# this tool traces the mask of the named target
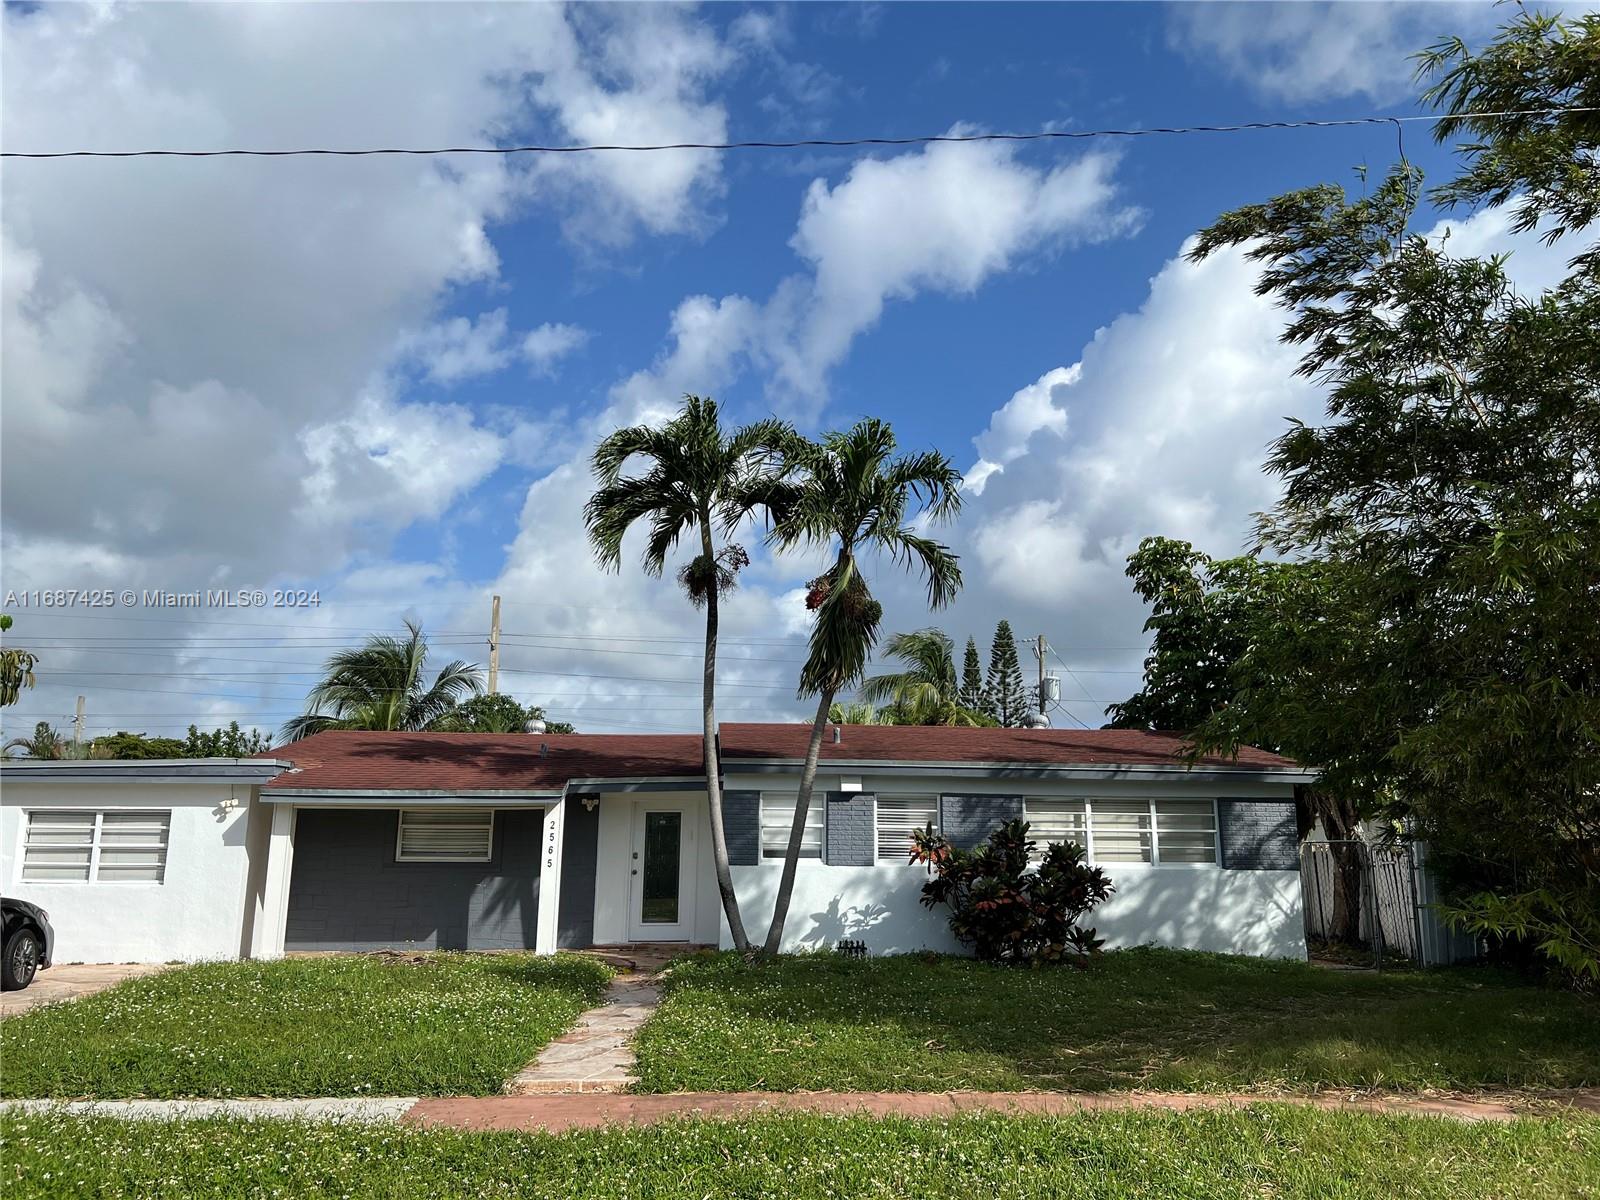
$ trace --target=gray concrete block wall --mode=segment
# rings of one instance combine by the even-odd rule
[[[1223,868],[1239,870],[1298,870],[1300,865],[1295,801],[1289,800],[1219,799],[1218,804],[1219,832]]]
[[[986,841],[997,828],[1008,821],[1023,819],[1024,801],[1022,796],[945,794],[940,796],[939,805],[942,832],[957,848],[970,849]]]
[[[736,866],[760,865],[760,793],[756,791],[728,791],[723,794],[723,809],[724,827],[730,864]]]
[[[875,795],[864,793],[831,792],[825,795],[825,832],[823,861],[830,865],[857,866],[874,864],[875,858]]]
[[[570,795],[564,800],[563,817],[564,833],[562,849],[559,906],[557,917],[557,946],[566,949],[580,949],[594,945],[594,921],[599,821],[599,805],[590,811],[578,795]]]
[[[398,810],[301,809],[297,815],[285,941],[288,950],[463,949],[534,948],[539,903],[541,810],[497,810],[492,859],[486,863],[427,863],[395,862]]]

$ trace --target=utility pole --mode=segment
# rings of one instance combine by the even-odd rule
[[[498,692],[499,650],[501,619],[501,597],[497,594],[492,597],[491,626],[489,641],[489,658],[488,693],[492,695]]]
[[[1038,712],[1043,716],[1047,711],[1047,704],[1045,677],[1046,653],[1046,640],[1045,635],[1041,633],[1036,638],[1035,652],[1038,662],[1038,682],[1037,686]]]
[[[76,703],[76,709],[74,723],[74,746],[81,746],[84,732],[85,714],[85,699],[84,695],[78,695]]]

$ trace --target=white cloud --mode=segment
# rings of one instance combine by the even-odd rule
[[[481,314],[476,319],[457,317],[437,323],[403,340],[402,351],[405,356],[419,363],[426,378],[433,382],[446,385],[499,371],[510,362],[511,351],[507,343],[507,312],[504,308]]]
[[[1006,404],[992,415],[987,430],[974,439],[979,458],[965,475],[965,487],[974,494],[980,495],[989,477],[1025,453],[1034,434],[1045,430],[1063,436],[1067,427],[1067,414],[1064,406],[1066,389],[1077,382],[1081,373],[1081,363],[1069,367],[1053,369],[1036,382],[1018,390]]]
[[[1408,3],[1347,0],[1336,3],[1211,3],[1175,5],[1170,11],[1169,44],[1269,97],[1290,102],[1307,102],[1359,96],[1380,105],[1414,93],[1414,64],[1409,57],[1451,34],[1473,39],[1510,18],[1505,10],[1485,0]]]
[[[522,339],[520,349],[522,357],[536,374],[549,376],[561,360],[586,344],[590,336],[588,331],[575,325],[563,323],[545,323],[527,333]]]

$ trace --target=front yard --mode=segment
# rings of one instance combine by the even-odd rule
[[[0,1022],[0,1094],[9,1097],[172,1097],[410,1095],[497,1092],[506,1079],[599,999],[612,972],[594,959],[569,956],[438,954],[353,956],[203,964],[136,979],[80,1001],[38,1010]]]
[[[1011,969],[934,956],[854,960],[819,954],[748,964],[732,953],[687,958],[670,969],[664,1002],[638,1038],[640,1087],[647,1091],[793,1090],[1110,1089],[1309,1091],[1323,1088],[1444,1089],[1553,1088],[1600,1084],[1600,1007],[1594,1000],[1528,985],[1491,971],[1474,969],[1381,975],[1332,971],[1301,964],[1142,948],[1109,954],[1092,969]]]
[[[0,1187],[9,1200],[81,1195],[115,1198],[209,1200],[251,1195],[427,1200],[450,1196],[589,1197],[908,1197],[959,1200],[980,1196],[1201,1200],[1239,1197],[1454,1200],[1550,1200],[1594,1194],[1600,1187],[1600,1119],[1553,1118],[1484,1125],[1410,1117],[1379,1117],[1266,1107],[1190,1114],[1109,1113],[1060,1118],[986,1116],[928,1120],[787,1116],[727,1122],[691,1121],[555,1135],[476,1133],[260,1120],[158,1122],[10,1115],[0,1119],[5,1148]]]

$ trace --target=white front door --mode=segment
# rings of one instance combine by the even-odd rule
[[[695,909],[696,855],[695,834],[690,805],[686,802],[638,800],[634,805],[630,868],[629,936],[632,941],[688,941],[691,937]]]

